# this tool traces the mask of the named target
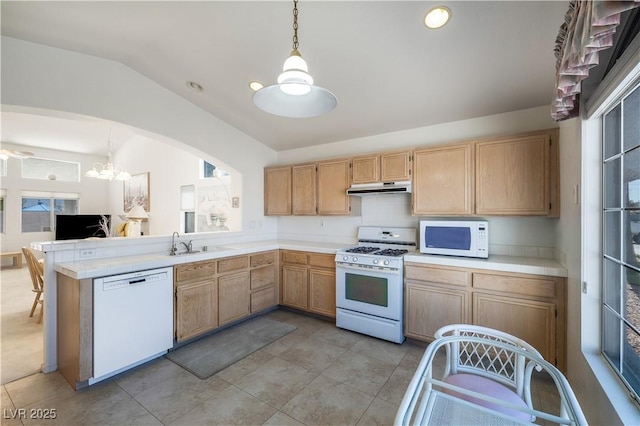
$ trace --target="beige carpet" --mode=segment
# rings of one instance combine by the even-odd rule
[[[231,327],[218,332],[170,352],[165,357],[202,379],[206,379],[216,373],[285,335],[295,330],[295,326],[266,318],[262,316],[258,316]]]
[[[0,354],[0,373],[1,383],[5,384],[40,371],[43,360],[43,325],[37,323],[37,310],[33,317],[28,317],[33,301],[34,295],[31,290],[32,286],[28,268],[25,261],[22,269],[4,268],[0,270],[1,299],[0,310],[0,343],[1,347]]]

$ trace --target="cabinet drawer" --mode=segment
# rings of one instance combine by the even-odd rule
[[[250,255],[250,265],[252,268],[266,265],[275,264],[275,252],[271,251],[269,252],[259,253]]]
[[[335,268],[335,256],[333,255],[321,254],[309,253],[308,257],[308,261],[309,265],[326,268],[331,268],[331,269]]]
[[[306,253],[302,252],[286,251],[282,252],[282,260],[284,263],[307,264],[307,257]]]
[[[500,292],[505,292],[537,297],[552,298],[556,298],[556,281],[550,278],[536,277],[528,277],[474,273],[473,276],[473,285],[474,289],[490,290]]]
[[[215,276],[216,270],[216,261],[204,261],[200,262],[196,262],[174,266],[174,276],[176,284],[182,281],[192,280],[194,279],[211,277]]]
[[[267,287],[267,288],[251,293],[251,313],[257,312],[265,309],[275,305],[276,303],[276,298],[275,287]]]
[[[223,273],[231,271],[239,270],[248,268],[248,256],[242,256],[240,257],[236,257],[227,259],[219,260],[218,263],[218,273]]]
[[[271,265],[255,269],[250,272],[250,280],[251,284],[250,286],[252,290],[267,286],[274,286],[276,281],[276,276],[275,265]]]
[[[455,270],[413,265],[405,265],[405,278],[410,279],[462,286],[469,286],[471,279],[471,273],[463,270]]]

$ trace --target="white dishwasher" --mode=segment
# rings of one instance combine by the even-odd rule
[[[173,345],[173,275],[171,267],[149,270],[120,275],[94,279],[93,348],[93,378],[88,381],[92,384],[166,353]]]

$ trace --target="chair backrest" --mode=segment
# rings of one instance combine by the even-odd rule
[[[543,358],[539,352],[531,345],[525,341],[510,334],[486,327],[464,324],[452,324],[438,329],[435,334],[436,339],[451,336],[474,337],[485,339],[481,342],[473,341],[457,340],[449,343],[446,348],[447,354],[447,361],[443,378],[452,375],[461,373],[474,374],[489,378],[512,388],[528,405],[530,402],[530,391],[529,387],[531,370],[526,374],[526,360],[517,353],[503,350],[485,342],[493,341],[515,346],[531,353],[534,357]]]
[[[428,346],[409,385],[397,412],[394,424],[398,425],[419,424],[425,424],[423,418],[430,418],[428,413],[436,404],[430,403],[428,396],[433,390],[448,389],[460,395],[454,398],[464,399],[466,404],[470,404],[486,407],[478,402],[472,402],[464,396],[478,400],[485,401],[513,410],[514,406],[507,401],[469,389],[455,385],[433,377],[437,356],[443,347],[448,352],[451,347],[461,347],[469,345],[479,348],[490,348],[508,358],[521,358],[522,364],[527,366],[525,374],[530,376],[534,368],[547,374],[551,379],[557,390],[560,402],[559,407],[537,401],[535,405],[530,403],[525,408],[514,407],[519,411],[530,414],[533,418],[561,425],[587,425],[585,417],[569,383],[560,371],[533,351],[512,344],[487,337],[456,335],[450,333],[446,336],[437,338]]]
[[[35,291],[43,291],[44,281],[43,277],[44,273],[43,270],[43,266],[38,260],[31,250],[26,247],[22,247],[22,251],[26,259],[29,271],[31,276],[33,287]]]

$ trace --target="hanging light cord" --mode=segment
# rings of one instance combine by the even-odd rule
[[[298,0],[294,0],[293,18],[293,27],[294,31],[293,40],[293,51],[297,51],[299,45],[297,32],[298,28],[298,24],[297,20],[298,14],[297,4]]]

